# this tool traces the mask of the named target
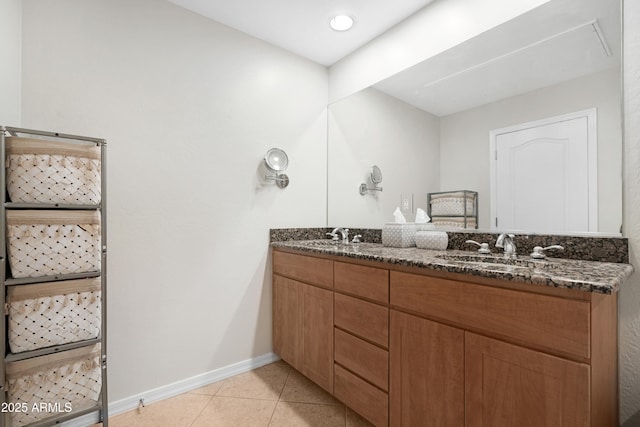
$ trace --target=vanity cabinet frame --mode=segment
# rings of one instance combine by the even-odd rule
[[[540,420],[541,413],[570,427],[618,427],[617,326],[617,296],[439,271],[281,248],[274,248],[274,260],[282,256],[297,256],[306,263],[317,259],[325,263],[326,281],[330,270],[333,275],[334,309],[334,395],[377,426],[405,426],[422,425],[427,418],[435,425],[463,427],[503,427],[495,422],[503,417],[529,417]],[[373,321],[367,320],[370,306],[388,310],[387,343],[377,333],[366,332]],[[527,378],[538,395],[548,392],[561,397],[547,402],[548,412],[542,411],[525,398],[530,389],[517,387],[519,377]],[[487,391],[492,383],[510,387],[510,406],[500,406],[504,399]],[[363,315],[341,317],[340,308],[344,301],[353,310],[361,310]],[[368,365],[357,361],[361,355],[344,358],[350,351],[367,352]],[[279,354],[282,343],[275,345],[281,324],[274,317],[274,349]],[[378,375],[371,375],[372,366],[387,370]],[[383,407],[389,414],[385,417],[371,409]],[[274,279],[283,269],[274,263]],[[353,318],[362,317],[364,325],[353,324]],[[304,281],[304,269],[298,269],[298,279]],[[507,366],[511,376],[500,377]],[[380,333],[385,328],[378,325],[372,329]],[[317,281],[318,272],[314,270],[311,281]],[[279,295],[274,290],[274,307]],[[484,420],[482,414],[492,414]]]
[[[1,283],[0,304],[5,310],[5,315],[0,316],[0,330],[2,334],[0,345],[3,361],[0,365],[0,404],[6,403],[7,393],[6,386],[6,364],[41,356],[51,355],[65,351],[101,344],[99,366],[101,381],[101,389],[97,402],[91,406],[60,413],[29,424],[25,427],[46,427],[55,425],[94,413],[98,413],[98,421],[104,427],[108,427],[107,358],[107,174],[106,140],[99,138],[65,134],[54,132],[0,126],[0,189],[0,210],[0,279]],[[21,278],[10,278],[7,255],[6,211],[22,209],[39,210],[54,210],[62,212],[73,210],[96,211],[100,216],[100,271]],[[42,139],[43,142],[61,140],[69,143],[94,144],[100,148],[101,176],[100,203],[96,205],[69,204],[23,203],[11,202],[8,198],[6,186],[6,150],[5,139],[6,135],[22,135]],[[100,333],[97,338],[17,353],[9,353],[8,339],[6,335],[7,327],[7,308],[6,304],[7,288],[16,285],[26,285],[100,277],[100,296],[101,312]],[[9,426],[7,414],[0,414],[0,427]]]

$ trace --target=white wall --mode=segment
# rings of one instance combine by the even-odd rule
[[[441,168],[441,190],[468,189],[479,192],[479,228],[490,229],[489,134],[491,130],[572,112],[596,107],[598,119],[598,146],[599,232],[619,233],[622,219],[621,165],[620,86],[620,69],[614,68],[588,76],[468,110],[441,118],[441,164],[448,166]]]
[[[24,0],[23,101],[23,126],[106,138],[108,142],[109,395],[112,402],[271,351],[271,289],[268,230],[272,227],[314,227],[326,225],[326,141],[327,69],[161,0]],[[278,145],[288,151],[290,186],[283,190],[259,180],[259,165],[268,148]]]
[[[329,100],[334,102],[382,80],[396,73],[434,56],[475,36],[545,3],[550,0],[485,0],[481,1],[455,0],[433,2],[404,21],[333,65],[330,69]]]
[[[370,87],[333,104],[329,107],[328,194],[328,225],[335,226],[381,228],[384,223],[393,221],[393,211],[400,205],[401,193],[414,194],[414,209],[420,207],[426,211],[426,193],[439,189],[439,123],[436,117]],[[363,196],[358,193],[359,184],[365,182],[371,185],[368,179],[372,165],[379,165],[383,174],[382,192],[371,192]],[[413,215],[409,215],[406,220],[413,221]]]
[[[5,126],[20,126],[21,51],[21,18],[22,0],[2,0],[0,3],[0,51],[2,54],[0,69],[0,125]]]
[[[624,235],[629,238],[630,248],[630,259],[636,271],[632,276],[621,288],[619,295],[619,341],[620,405],[621,422],[629,420],[625,426],[636,426],[640,424],[640,248],[640,0],[624,0],[623,5],[624,9],[624,118],[625,122],[624,131]]]

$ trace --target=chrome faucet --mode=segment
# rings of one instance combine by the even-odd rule
[[[348,244],[349,242],[349,230],[348,228],[336,227],[332,232],[328,233],[325,233],[329,236],[332,236],[332,240],[334,241],[338,241],[339,240],[337,232],[341,232],[342,242],[344,244]]]
[[[503,248],[505,257],[510,258],[516,258],[516,246],[514,240],[515,236],[513,234],[501,233],[497,239],[495,245],[498,248]]]

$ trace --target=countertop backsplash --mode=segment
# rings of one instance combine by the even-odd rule
[[[564,247],[564,251],[553,250],[548,252],[548,257],[591,261],[595,261],[619,263],[629,263],[629,257],[628,238],[619,237],[575,236],[561,235],[529,234],[514,233],[518,256],[526,256],[532,252],[535,246],[543,246],[560,245]],[[447,249],[454,250],[475,251],[476,246],[464,243],[468,240],[488,243],[492,253],[501,253],[501,249],[494,246],[499,233],[492,233],[470,230],[458,231],[442,230],[448,233],[448,245]],[[294,240],[311,240],[328,238],[327,233],[332,231],[334,227],[322,227],[318,228],[286,228],[270,230],[270,242]],[[351,238],[358,234],[362,235],[361,241],[372,243],[381,243],[381,229],[366,229],[350,228],[349,234]]]

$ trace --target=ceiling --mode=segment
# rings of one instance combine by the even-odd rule
[[[444,116],[620,65],[620,29],[619,0],[550,0],[545,4],[374,85],[377,89],[437,116]],[[167,0],[177,5],[326,66],[330,66],[436,0]],[[329,21],[335,14],[348,14],[356,20],[353,28],[346,32],[336,32],[329,27]]]
[[[437,116],[444,116],[591,74],[600,71],[620,66],[621,59],[620,14],[618,0],[553,0],[440,54],[426,60],[374,85],[379,90]]]
[[[239,0],[168,0],[172,3],[285,49],[289,51],[323,65],[329,66],[386,31],[434,0]],[[347,14],[354,18],[355,23],[351,30],[344,32],[333,31],[329,26],[330,19],[337,14]]]

